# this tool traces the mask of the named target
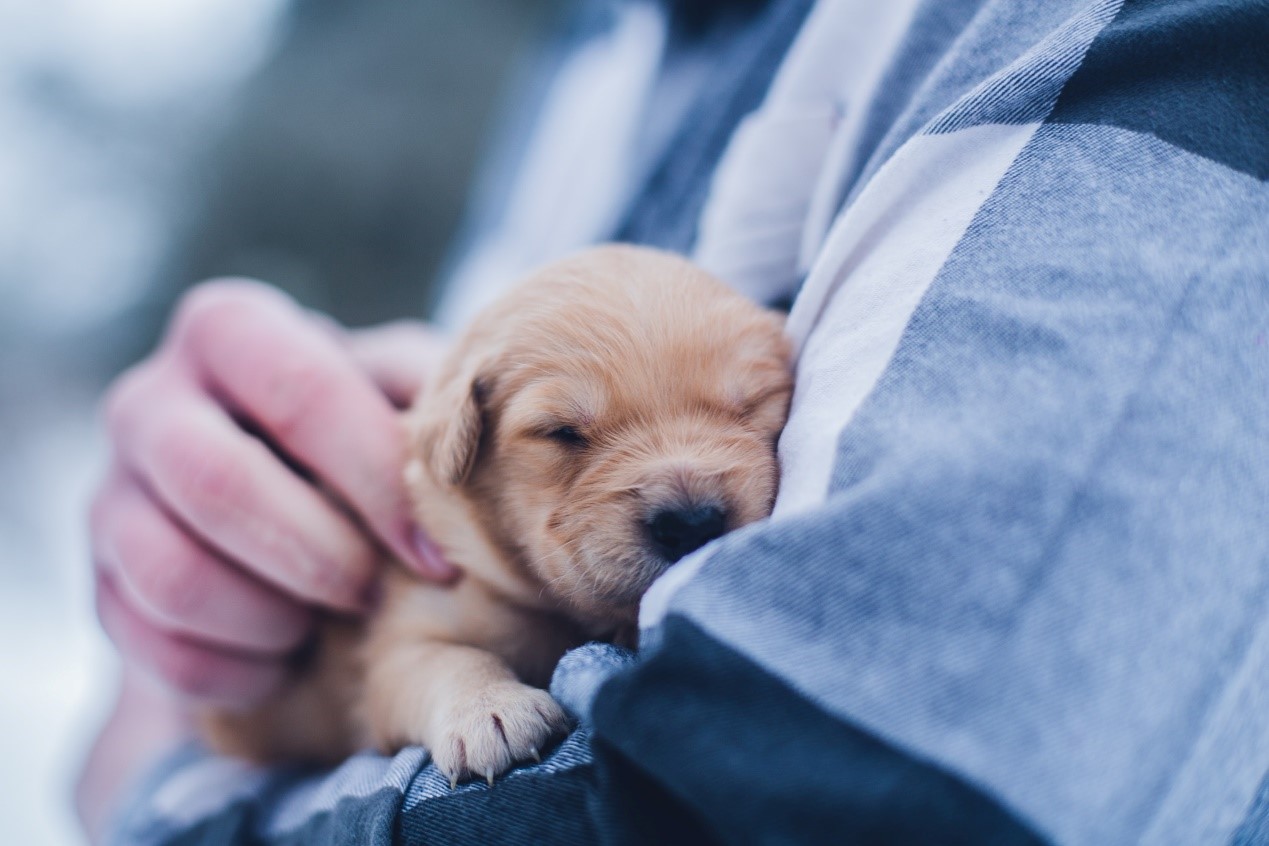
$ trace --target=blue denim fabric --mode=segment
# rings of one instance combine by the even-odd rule
[[[589,722],[594,700],[604,682],[620,671],[632,665],[636,659],[635,653],[610,644],[592,643],[571,651],[562,658],[553,675],[550,690],[553,697],[576,719],[585,724]]]

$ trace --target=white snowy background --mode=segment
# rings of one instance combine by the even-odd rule
[[[70,787],[91,733],[101,719],[110,694],[115,660],[93,616],[84,515],[105,454],[94,410],[103,375],[92,364],[100,329],[142,296],[162,254],[172,175],[180,171],[241,81],[268,55],[283,0],[234,3],[217,0],[0,0],[0,832],[4,844],[61,844],[81,841],[71,812]]]

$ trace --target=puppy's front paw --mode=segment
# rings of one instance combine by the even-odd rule
[[[440,739],[432,750],[432,755],[439,769],[451,779],[451,787],[464,777],[484,777],[492,784],[494,776],[503,773],[516,762],[540,758],[539,753],[551,739],[565,733],[569,719],[548,692],[517,683],[503,683],[486,689],[475,696],[455,700],[443,712],[439,735]]]

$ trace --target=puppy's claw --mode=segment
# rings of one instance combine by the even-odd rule
[[[436,764],[445,775],[457,774],[460,780],[483,779],[492,786],[497,776],[512,768],[518,762],[542,759],[542,750],[553,736],[563,733],[568,718],[547,692],[514,681],[492,685],[469,696],[457,697],[447,707],[440,721],[446,727],[435,752]]]
[[[457,776],[450,776],[450,789],[452,790],[456,789],[458,781]]]

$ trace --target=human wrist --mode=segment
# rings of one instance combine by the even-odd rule
[[[75,787],[74,804],[81,824],[91,843],[100,843],[129,787],[163,756],[193,736],[193,724],[189,707],[133,668],[125,668],[121,675],[118,692],[112,711],[94,741],[81,770]]]

